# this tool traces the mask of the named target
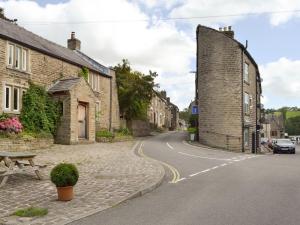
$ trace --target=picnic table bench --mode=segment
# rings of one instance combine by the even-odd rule
[[[33,160],[36,155],[31,153],[19,152],[1,152],[0,150],[0,163],[3,161],[5,165],[5,171],[0,174],[0,178],[2,176],[3,178],[0,184],[0,187],[3,187],[6,183],[8,179],[9,175],[10,175],[23,171],[24,166],[28,165],[32,167],[35,173],[39,180],[43,179],[39,171],[38,167],[36,167]],[[30,163],[29,164],[24,162],[24,161],[28,161]]]

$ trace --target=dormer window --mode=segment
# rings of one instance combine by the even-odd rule
[[[7,63],[10,68],[19,70],[24,71],[28,71],[28,50],[20,46],[10,43],[9,42],[8,46]]]

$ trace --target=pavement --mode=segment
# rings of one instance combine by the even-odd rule
[[[255,155],[229,152],[201,147],[192,146],[184,142],[185,134],[181,132],[170,132],[147,139],[140,145],[138,153],[143,157],[150,157],[160,161],[167,171],[163,184],[152,192],[142,196],[125,202],[115,207],[90,216],[71,223],[69,225],[203,225],[295,225],[300,224],[300,175],[299,171],[300,161],[300,149],[298,145],[296,155],[283,154],[269,155]]]
[[[68,223],[115,206],[126,200],[142,195],[156,188],[162,181],[165,174],[165,170],[158,162],[137,156],[134,152],[139,143],[138,141],[135,146],[133,141],[128,142],[110,143],[101,143],[85,145],[66,146],[64,145],[56,145],[49,149],[34,151],[37,155],[35,163],[47,166],[40,170],[44,178],[42,181],[37,180],[34,173],[30,171],[26,171],[27,173],[10,176],[6,185],[0,189],[0,224],[13,225],[58,225]],[[78,168],[80,176],[78,182],[75,187],[75,198],[69,202],[63,202],[57,201],[57,195],[55,186],[50,182],[49,175],[51,170],[58,162],[67,162],[74,163]],[[49,212],[47,216],[39,218],[21,218],[9,215],[19,209],[28,207],[30,206],[47,208]]]

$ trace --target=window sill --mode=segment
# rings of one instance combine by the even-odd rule
[[[20,115],[20,111],[13,111],[5,109],[4,110],[3,112],[9,114],[11,114]]]
[[[249,81],[245,81],[244,79],[244,83],[248,85],[250,85],[250,82]]]
[[[6,68],[13,71],[24,74],[28,75],[28,76],[32,74],[31,72],[25,71],[20,69],[14,68],[10,66],[7,66]]]

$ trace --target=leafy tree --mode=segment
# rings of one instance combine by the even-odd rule
[[[299,135],[300,133],[300,116],[296,116],[298,117],[292,117],[286,120],[286,132],[290,135]]]
[[[131,67],[129,61],[124,58],[122,62],[113,68],[116,72],[116,78],[117,84],[120,109],[121,114],[128,120],[137,119],[147,119],[147,111],[154,92],[153,89],[158,86],[154,81],[155,77],[158,77],[156,72],[149,71],[149,74],[146,75],[138,71],[134,71]]]
[[[183,111],[180,111],[179,114],[179,118],[182,119],[187,123],[189,122],[190,113],[189,112],[188,108],[184,108],[186,109],[183,109]]]

